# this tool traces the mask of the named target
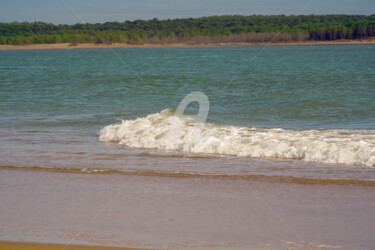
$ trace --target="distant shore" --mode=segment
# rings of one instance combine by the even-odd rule
[[[78,44],[63,43],[41,44],[19,45],[0,45],[0,50],[16,50],[39,49],[73,49],[96,48],[141,48],[164,47],[192,47],[215,46],[278,46],[305,45],[370,45],[375,44],[375,39],[371,39],[369,40],[346,40],[324,41],[311,41],[295,42],[273,43],[268,42],[256,43],[181,43],[159,44],[129,44],[123,43],[101,44],[86,43]]]

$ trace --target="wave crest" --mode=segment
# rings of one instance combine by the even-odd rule
[[[130,147],[180,151],[188,153],[215,154],[248,157],[294,159],[326,163],[362,165],[375,167],[375,130],[317,129],[311,130],[286,130],[278,128],[272,128],[268,129],[219,125],[207,123],[197,123],[192,118],[175,116],[172,109],[167,109],[160,112],[132,120],[122,120],[120,123],[106,126],[99,132],[99,140],[105,142],[111,142]]]

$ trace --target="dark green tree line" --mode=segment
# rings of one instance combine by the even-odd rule
[[[231,40],[239,42],[254,41],[269,41],[273,42],[288,41],[317,40],[361,39],[375,36],[375,15],[301,15],[297,16],[275,15],[271,16],[257,15],[246,16],[234,15],[232,16],[217,16],[194,18],[159,20],[155,18],[150,20],[140,20],[120,22],[112,22],[92,24],[81,24],[67,25],[63,24],[57,25],[41,22],[22,22],[0,23],[0,44],[11,44],[62,43],[128,43],[132,44],[151,43],[156,44],[176,42],[195,42],[199,40],[204,42],[232,42]]]

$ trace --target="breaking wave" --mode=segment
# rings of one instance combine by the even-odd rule
[[[119,123],[107,126],[100,130],[99,141],[116,143],[129,147],[179,151],[188,153],[211,154],[228,155],[246,157],[272,158],[281,159],[293,159],[325,163],[361,165],[375,167],[375,130],[335,129],[289,130],[277,128],[255,128],[220,125],[209,123],[197,123],[194,119],[184,116],[175,116],[172,109],[165,109],[163,111],[133,120],[123,120]]]

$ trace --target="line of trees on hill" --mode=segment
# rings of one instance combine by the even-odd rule
[[[242,16],[238,15],[226,16],[214,16],[210,17],[160,20],[156,19],[119,22],[112,22],[92,24],[81,24],[67,25],[63,24],[57,25],[41,22],[24,22],[0,23],[0,44],[9,44],[18,45],[52,43],[70,43],[74,44],[83,43],[104,43],[108,44],[115,43],[142,44],[194,43],[230,43],[253,42],[282,42],[315,40],[316,41],[347,39],[362,39],[375,36],[375,15],[302,15],[294,16],[278,15],[268,16],[260,15]]]

